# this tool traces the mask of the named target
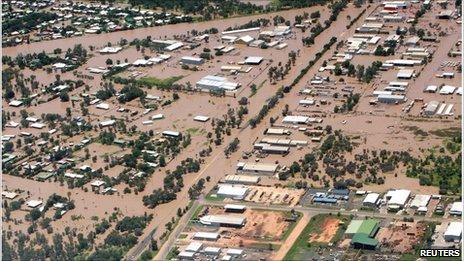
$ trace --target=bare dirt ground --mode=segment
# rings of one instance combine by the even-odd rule
[[[283,259],[288,251],[292,246],[297,239],[308,223],[310,219],[310,216],[306,213],[304,213],[302,218],[300,219],[298,224],[296,225],[291,233],[280,247],[278,251],[273,254],[270,258],[272,260],[283,260]]]
[[[389,227],[381,228],[376,237],[383,246],[388,248],[395,252],[400,253],[406,253],[412,250],[413,246],[417,243],[421,236],[424,232],[425,226],[423,223],[414,222],[412,223],[400,222],[396,222]]]
[[[323,224],[321,229],[322,233],[315,234],[311,234],[308,241],[311,242],[329,243],[330,241],[336,233],[338,229],[340,222],[340,220],[335,218],[326,218]]]

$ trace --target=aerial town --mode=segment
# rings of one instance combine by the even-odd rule
[[[331,0],[196,0],[104,0],[100,1],[12,0],[2,2],[2,260],[204,260],[403,260],[461,260],[461,256],[424,258],[421,249],[462,250],[462,92],[462,63],[461,0]]]

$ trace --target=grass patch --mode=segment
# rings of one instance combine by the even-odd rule
[[[201,205],[197,207],[191,217],[191,220],[194,220],[198,218],[198,216],[202,210],[203,209],[203,205]]]
[[[253,243],[249,245],[246,246],[254,249],[265,250],[272,251],[276,251],[280,249],[281,245],[280,244],[266,243]]]
[[[449,138],[461,136],[461,129],[456,127],[449,127],[451,128],[433,130],[428,132],[436,136],[444,138]]]
[[[415,136],[421,137],[425,137],[429,135],[429,133],[428,132],[423,130],[416,126],[404,126],[403,128],[408,131],[409,131],[413,132]]]
[[[296,221],[290,223],[290,224],[287,228],[287,229],[282,236],[282,241],[285,241],[291,233],[297,224],[300,222],[303,215],[299,212],[295,212],[298,216]],[[285,213],[289,215],[288,217],[291,217],[291,212],[287,212]]]
[[[172,76],[174,77],[164,78],[166,79],[161,79],[154,77],[143,77],[137,80],[136,83],[144,86],[151,87],[156,87],[160,89],[167,89],[171,87],[175,82],[183,78],[183,76]]]
[[[212,193],[210,194],[209,194],[204,198],[208,201],[222,201],[226,198],[223,196],[219,196],[216,194]]]
[[[267,80],[264,80],[264,81],[260,83],[261,84],[257,86],[253,89],[252,90],[251,94],[249,96],[250,98],[256,94],[260,88],[262,88],[264,84]]]
[[[187,238],[188,235],[186,234],[180,234],[178,238],[180,239],[184,239]]]
[[[166,257],[166,260],[170,260],[176,258],[179,253],[179,248],[176,246],[174,246],[169,252]]]

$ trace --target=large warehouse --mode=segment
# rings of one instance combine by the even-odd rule
[[[399,190],[392,190],[390,191],[386,194],[386,198],[388,202],[388,208],[391,209],[402,209],[410,197],[411,191],[402,189]]]
[[[246,218],[242,216],[232,215],[207,215],[200,218],[200,223],[204,225],[213,226],[234,227],[240,227],[244,226],[246,222]]]
[[[249,189],[245,186],[237,185],[228,185],[222,184],[224,185],[219,185],[218,192],[217,190],[217,195],[219,196],[236,199],[239,200],[244,199]]]
[[[229,82],[226,78],[217,76],[208,75],[208,76],[203,77],[201,80],[196,83],[196,87],[199,89],[213,91],[225,90],[226,91],[233,91],[240,87],[240,83]]]
[[[247,163],[243,162],[239,162],[237,165],[237,171],[243,172],[260,174],[271,175],[275,174],[279,168],[279,164],[263,163],[257,163],[249,162]]]

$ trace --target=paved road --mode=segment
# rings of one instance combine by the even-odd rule
[[[151,241],[156,230],[156,228],[155,228],[142,240],[138,242],[136,246],[132,248],[126,256],[126,259],[129,260],[136,260],[139,255],[141,255],[141,253],[147,249]]]

